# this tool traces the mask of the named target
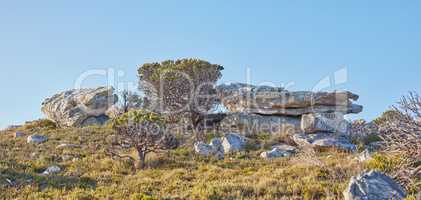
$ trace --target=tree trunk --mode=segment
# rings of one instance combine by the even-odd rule
[[[146,157],[146,153],[140,150],[138,150],[138,160],[139,158],[138,168],[142,170],[145,169],[146,165],[145,161]]]

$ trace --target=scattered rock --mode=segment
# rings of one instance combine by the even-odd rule
[[[236,133],[228,133],[227,135],[226,133],[222,139],[222,144],[224,151],[224,153],[228,153],[235,152],[243,150],[245,143],[246,142],[244,137]]]
[[[56,149],[73,148],[80,148],[81,146],[80,145],[72,144],[61,144],[57,146]]]
[[[344,137],[339,136],[334,134],[324,133],[317,133],[315,134],[296,134],[292,136],[293,141],[300,146],[312,146],[312,147],[320,150],[331,149],[336,149],[353,152],[357,149],[356,145],[352,144],[349,140]]]
[[[287,157],[295,153],[296,149],[295,147],[283,144],[281,145],[274,146],[272,150],[263,152],[259,155],[263,158],[269,159],[274,158],[283,157]]]
[[[27,143],[33,143],[38,144],[46,142],[48,139],[48,137],[40,135],[30,135],[32,136],[28,136],[27,141]]]
[[[117,95],[113,95],[114,88],[100,87],[95,89],[88,89],[70,90],[57,94],[52,97],[45,100],[42,104],[42,111],[49,119],[64,127],[80,127],[97,124],[102,125],[110,118],[106,114],[106,112],[110,106],[114,105],[117,101]]]
[[[200,155],[208,157],[213,156],[214,156],[219,159],[223,159],[224,155],[223,152],[218,151],[211,145],[207,144],[203,142],[199,142],[194,145],[196,153],[198,153]]]
[[[57,166],[52,166],[48,168],[41,174],[46,175],[56,174],[59,173],[61,170],[61,168]]]
[[[24,135],[24,133],[19,131],[18,131],[13,134],[14,138],[17,138],[25,136]]]
[[[362,174],[356,177],[352,177],[349,184],[347,188],[343,193],[345,200],[388,200],[392,199],[397,200],[401,200],[405,198],[406,194],[402,187],[396,183],[393,179],[379,172],[375,171],[371,171]]]

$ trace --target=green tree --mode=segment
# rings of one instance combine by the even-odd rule
[[[113,127],[117,133],[130,142],[133,147],[137,150],[139,163],[139,168],[144,169],[146,165],[145,164],[146,157],[148,153],[154,152],[158,153],[159,151],[171,149],[175,148],[179,145],[175,137],[167,132],[165,128],[165,124],[162,117],[158,114],[153,112],[149,112],[144,110],[133,110],[124,114],[117,118],[113,122]]]
[[[219,101],[216,95],[215,85],[222,75],[221,71],[224,69],[221,65],[213,64],[203,60],[197,59],[183,59],[175,61],[169,60],[158,63],[148,63],[141,66],[138,71],[140,79],[140,88],[144,93],[146,98],[145,105],[147,108],[157,112],[164,113],[172,119],[178,119],[182,116],[188,117],[194,130],[197,130],[198,126],[204,119],[204,114],[208,113]]]

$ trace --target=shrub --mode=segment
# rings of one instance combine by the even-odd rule
[[[139,167],[144,170],[145,167],[145,160],[148,153],[175,148],[178,144],[174,136],[170,134],[169,135],[165,129],[165,125],[163,119],[159,114],[142,110],[135,110],[127,113],[115,119],[113,123],[113,126],[117,133],[130,142],[133,147],[135,148],[138,154],[139,163]]]

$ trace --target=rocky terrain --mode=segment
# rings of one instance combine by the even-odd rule
[[[358,99],[358,95],[345,91],[321,92],[292,92],[276,87],[260,87],[239,83],[218,86],[217,93],[228,113],[209,115],[212,119],[211,127],[206,130],[206,139],[197,142],[183,132],[174,132],[181,144],[178,148],[150,154],[147,158],[147,169],[136,170],[136,152],[130,142],[120,136],[112,126],[112,117],[107,114],[118,99],[111,88],[102,87],[94,89],[70,90],[46,99],[42,106],[42,110],[48,119],[34,121],[18,126],[10,127],[0,133],[0,199],[344,199],[349,200],[416,199],[420,191],[420,177],[405,187],[388,174],[400,164],[400,156],[381,151],[378,146],[382,141],[374,137],[356,138],[356,126],[369,136],[380,130],[371,123],[347,121],[344,116],[361,112],[363,107],[354,103]]]

